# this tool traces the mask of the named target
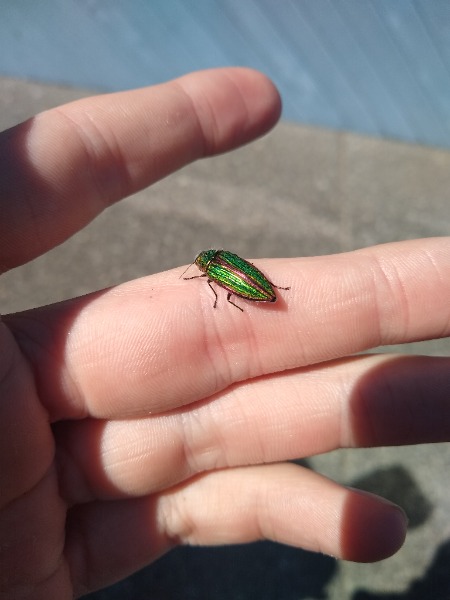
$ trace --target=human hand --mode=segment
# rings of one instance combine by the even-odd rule
[[[71,598],[118,580],[180,543],[203,544],[235,543],[268,538],[353,560],[372,561],[390,555],[402,545],[406,526],[402,511],[381,499],[343,487],[300,466],[275,463],[337,448],[449,440],[449,415],[447,400],[450,380],[447,359],[377,356],[344,358],[350,354],[378,345],[449,335],[450,242],[447,238],[387,245],[339,256],[257,262],[274,282],[291,287],[274,306],[244,304],[244,315],[224,302],[214,311],[209,286],[178,279],[182,269],[156,275],[60,304],[5,317],[0,325],[0,503],[0,565],[2,598]],[[258,74],[240,69],[199,73],[156,88],[84,100],[38,116],[34,121],[4,133],[0,140],[1,207],[0,252],[3,269],[15,267],[63,241],[111,203],[199,157],[230,149],[267,130],[278,117],[279,100],[272,86]]]

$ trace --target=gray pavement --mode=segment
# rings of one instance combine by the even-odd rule
[[[238,151],[194,164],[103,213],[96,221],[59,248],[0,279],[0,312],[11,312],[67,298],[189,262],[199,250],[210,247],[228,248],[243,256],[302,256],[340,252],[381,242],[449,234],[450,153],[445,151],[282,123],[270,135]],[[410,517],[410,531],[405,546],[395,557],[374,565],[357,565],[267,543],[215,549],[179,548],[154,565],[106,591],[91,595],[90,599],[153,599],[313,600],[317,599],[364,600],[450,600],[450,496],[448,489],[450,466],[449,445],[444,445],[336,452],[307,460],[309,465],[337,480],[387,495],[403,506]],[[0,128],[11,126],[41,110],[88,94],[86,92],[0,78]],[[402,346],[402,352],[449,355],[449,339]]]

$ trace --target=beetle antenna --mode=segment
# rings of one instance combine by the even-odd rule
[[[182,278],[183,276],[195,262],[194,260],[185,270],[180,276],[179,278]]]

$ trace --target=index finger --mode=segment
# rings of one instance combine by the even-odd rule
[[[150,184],[195,159],[227,151],[243,144],[266,132],[277,121],[280,111],[280,99],[274,86],[264,75],[250,69],[228,68],[195,73],[158,86],[83,99],[40,114],[26,122],[0,134],[0,273],[28,261],[62,242],[89,222],[110,204]]]
[[[53,419],[90,414],[102,418],[119,418],[165,411],[203,399],[239,381],[346,356],[376,346],[450,335],[450,237],[394,243],[335,256],[257,262],[270,278],[281,285],[291,286],[275,304],[245,303],[243,313],[226,302],[226,292],[220,295],[218,307],[214,310],[212,293],[204,279],[180,281],[181,269],[130,282],[109,290],[64,303],[5,318],[34,367],[42,396]]]

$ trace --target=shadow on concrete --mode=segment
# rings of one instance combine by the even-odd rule
[[[299,600],[306,599],[325,600],[327,596],[325,589],[338,570],[338,562],[333,558],[269,542],[260,542],[248,545],[219,547],[215,548],[190,548],[184,547],[176,549],[152,565],[124,581],[109,588],[84,597],[87,600],[140,600],[145,597],[154,600],[195,600],[199,599],[230,600]]]
[[[450,596],[450,540],[439,547],[432,562],[423,577],[412,582],[410,586],[406,591],[399,593],[375,593],[359,590],[352,596],[352,600],[448,600]]]

